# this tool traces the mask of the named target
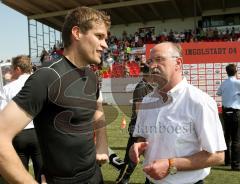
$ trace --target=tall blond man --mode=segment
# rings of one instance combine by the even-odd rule
[[[87,183],[98,184],[103,183],[101,171],[98,166],[98,163],[104,163],[108,158],[108,150],[106,132],[104,122],[104,116],[101,105],[98,101],[100,94],[96,76],[86,65],[100,63],[103,50],[108,48],[106,43],[107,33],[110,26],[110,18],[104,12],[86,7],[78,7],[68,13],[63,24],[62,33],[62,38],[64,45],[64,52],[63,57],[48,67],[43,67],[30,76],[22,89],[4,109],[0,113],[0,174],[10,183],[25,183],[29,184],[37,183],[29,173],[25,170],[12,145],[12,140],[14,136],[24,128],[33,119],[40,146],[43,160],[43,173],[48,184],[74,183]],[[97,144],[94,143],[94,128],[96,131],[96,136]]]

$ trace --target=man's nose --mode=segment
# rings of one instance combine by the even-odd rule
[[[108,46],[106,42],[106,40],[102,40],[101,45],[105,50],[106,48],[107,50]]]
[[[158,66],[159,65],[155,62],[153,62],[150,64],[150,68],[154,68]]]

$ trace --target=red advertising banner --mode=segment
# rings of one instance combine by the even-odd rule
[[[217,63],[232,62],[240,62],[240,42],[199,42],[197,43],[185,43],[181,44],[181,45],[183,49],[183,55],[184,63],[206,63],[210,62],[212,63],[219,62]]]
[[[153,48],[155,44],[146,44],[146,52],[145,50],[146,54],[146,59],[149,59],[150,55],[150,52],[152,48]]]
[[[183,51],[183,57],[184,63],[206,63],[210,62],[212,63],[219,62],[217,63],[232,62],[240,62],[240,42],[195,42],[191,43],[183,43],[181,44]],[[150,50],[154,47],[154,44],[147,44],[146,47],[146,58],[149,58],[150,54]]]

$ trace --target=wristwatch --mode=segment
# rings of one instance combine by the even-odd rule
[[[168,159],[169,164],[169,168],[168,171],[170,175],[173,175],[177,173],[177,167],[176,169],[174,158],[169,158],[171,159]]]

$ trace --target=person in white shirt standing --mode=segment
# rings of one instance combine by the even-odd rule
[[[29,163],[30,159],[32,160],[35,178],[36,180],[40,181],[41,173],[42,162],[41,157],[40,150],[38,142],[33,123],[33,121],[27,125],[24,129],[24,130],[17,134],[13,140],[13,145],[20,158],[24,165],[27,170],[29,170]],[[19,55],[19,56],[13,58],[12,61],[12,79],[13,81],[7,84],[3,87],[3,91],[1,95],[1,109],[6,106],[7,103],[10,102],[13,97],[21,90],[29,76],[31,75],[32,69],[31,59],[27,56],[23,55]]]
[[[236,79],[237,72],[237,68],[235,64],[230,64],[226,66],[226,71],[228,75],[228,79],[225,80],[220,86],[217,92],[217,95],[222,96],[222,112],[224,123],[224,132],[225,140],[227,145],[227,149],[225,152],[225,165],[231,165],[231,169],[235,171],[240,171],[240,80]]]
[[[136,124],[133,136],[138,138],[138,142],[133,145],[130,150],[130,158],[135,162],[139,162],[140,155],[144,154],[144,161],[143,170],[148,178],[154,183],[165,184],[202,184],[207,175],[210,173],[210,167],[224,163],[224,151],[226,148],[222,127],[218,114],[217,104],[209,95],[197,88],[189,84],[186,79],[182,77],[182,67],[183,63],[182,52],[180,45],[169,42],[164,42],[156,45],[151,51],[150,56],[151,61],[150,65],[150,69],[155,88],[152,93],[145,96],[139,110]]]

